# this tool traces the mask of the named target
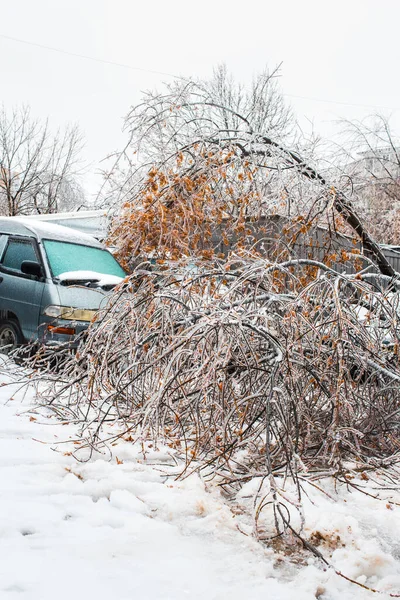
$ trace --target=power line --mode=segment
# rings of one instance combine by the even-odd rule
[[[131,70],[149,73],[171,77],[182,80],[186,80],[187,78],[172,73],[139,67],[86,55],[26,40],[0,33],[0,38],[31,46],[69,56],[108,65]],[[315,98],[284,93],[282,95],[286,97],[300,99],[315,102],[346,106],[381,109],[392,110],[400,110],[400,107],[392,107],[377,105],[360,104]]]
[[[150,73],[167,76],[179,79],[185,79],[185,78],[171,73],[139,67],[117,62],[77,53],[46,45],[21,39],[0,33],[0,37],[5,39],[46,50],[73,57],[88,60],[94,62],[115,66],[126,69]]]

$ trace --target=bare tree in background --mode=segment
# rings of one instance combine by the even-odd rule
[[[346,153],[348,164],[347,169],[353,184],[353,200],[359,212],[368,224],[369,229],[378,242],[390,244],[400,244],[400,139],[393,130],[388,118],[382,115],[373,115],[362,121],[345,121],[343,127],[346,138]]]
[[[12,113],[7,113],[4,107],[0,110],[0,209],[3,214],[10,216],[28,214],[53,213],[63,209],[70,209],[82,203],[83,191],[77,180],[80,169],[79,155],[83,145],[82,136],[77,126],[67,127],[64,132],[58,131],[55,135],[50,132],[48,121],[42,122],[32,118],[29,107],[14,109]]]

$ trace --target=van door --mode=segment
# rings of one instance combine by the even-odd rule
[[[20,236],[0,235],[0,252],[2,248],[0,263],[0,310],[16,316],[23,334],[27,341],[37,338],[37,332],[41,310],[41,301],[46,281],[40,281],[34,277],[21,272],[21,263],[26,260],[39,262],[43,266],[37,242],[34,238]]]

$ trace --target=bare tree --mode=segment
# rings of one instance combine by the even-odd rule
[[[20,214],[47,213],[57,212],[61,208],[70,208],[81,200],[83,192],[77,180],[80,167],[79,156],[83,143],[82,136],[77,126],[67,127],[64,132],[58,131],[54,136],[50,131],[48,121],[42,122],[31,117],[30,109],[26,107],[13,110],[9,115],[3,106],[0,112],[0,207],[2,213],[11,216]]]
[[[345,137],[344,148],[347,160],[347,170],[352,180],[353,188],[353,201],[360,214],[368,223],[369,229],[379,242],[390,244],[400,244],[400,228],[399,224],[400,210],[400,139],[392,129],[389,119],[380,114],[367,117],[364,121],[344,121],[343,126]]]

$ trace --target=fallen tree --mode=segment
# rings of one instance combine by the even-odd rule
[[[208,270],[194,269],[152,272],[137,270],[117,292],[89,329],[87,339],[77,355],[68,359],[61,373],[49,373],[51,403],[67,397],[69,409],[79,421],[85,415],[82,431],[85,444],[101,447],[102,424],[115,419],[134,439],[164,441],[185,455],[186,470],[195,469],[217,478],[224,487],[234,490],[254,475],[271,477],[277,490],[279,479],[305,477],[312,473],[328,473],[341,478],[353,469],[386,468],[397,461],[399,425],[399,332],[397,328],[400,292],[385,291],[384,284],[390,278],[370,274],[340,275],[322,264],[306,260],[276,264],[239,260]],[[314,279],[305,287],[302,282],[306,269],[314,269]],[[31,365],[40,366],[40,353]]]
[[[261,482],[254,494],[254,534],[265,541],[291,534],[321,557],[304,534],[302,507],[304,485],[326,477],[363,491],[356,476],[367,477],[371,471],[382,474],[382,490],[398,481],[400,392],[399,343],[399,290],[396,275],[358,217],[348,199],[296,153],[251,126],[250,120],[210,99],[208,91],[191,82],[168,96],[153,95],[130,117],[132,148],[147,144],[151,162],[131,163],[127,179],[118,183],[124,206],[114,222],[111,238],[125,263],[144,255],[154,263],[139,264],[114,293],[89,328],[85,342],[74,356],[62,349],[49,353],[53,368],[47,369],[49,354],[44,348],[28,363],[32,369],[40,369],[40,383],[47,377],[47,387],[40,390],[42,400],[64,417],[81,423],[81,441],[76,450],[105,451],[119,438],[142,443],[145,456],[148,445],[168,444],[172,456],[180,455],[185,460],[179,478],[195,471],[217,483],[232,502],[246,483],[255,478]],[[353,275],[336,271],[329,265],[337,261],[333,240],[345,221],[371,257],[355,267]],[[267,259],[250,225],[274,211],[280,201],[288,224]],[[300,235],[312,241],[312,230],[323,223],[329,236],[325,262],[296,256],[295,247]],[[223,224],[231,252],[222,260],[213,244],[213,227]],[[343,262],[360,260],[359,253],[344,252]],[[104,427],[114,423],[114,434]]]

